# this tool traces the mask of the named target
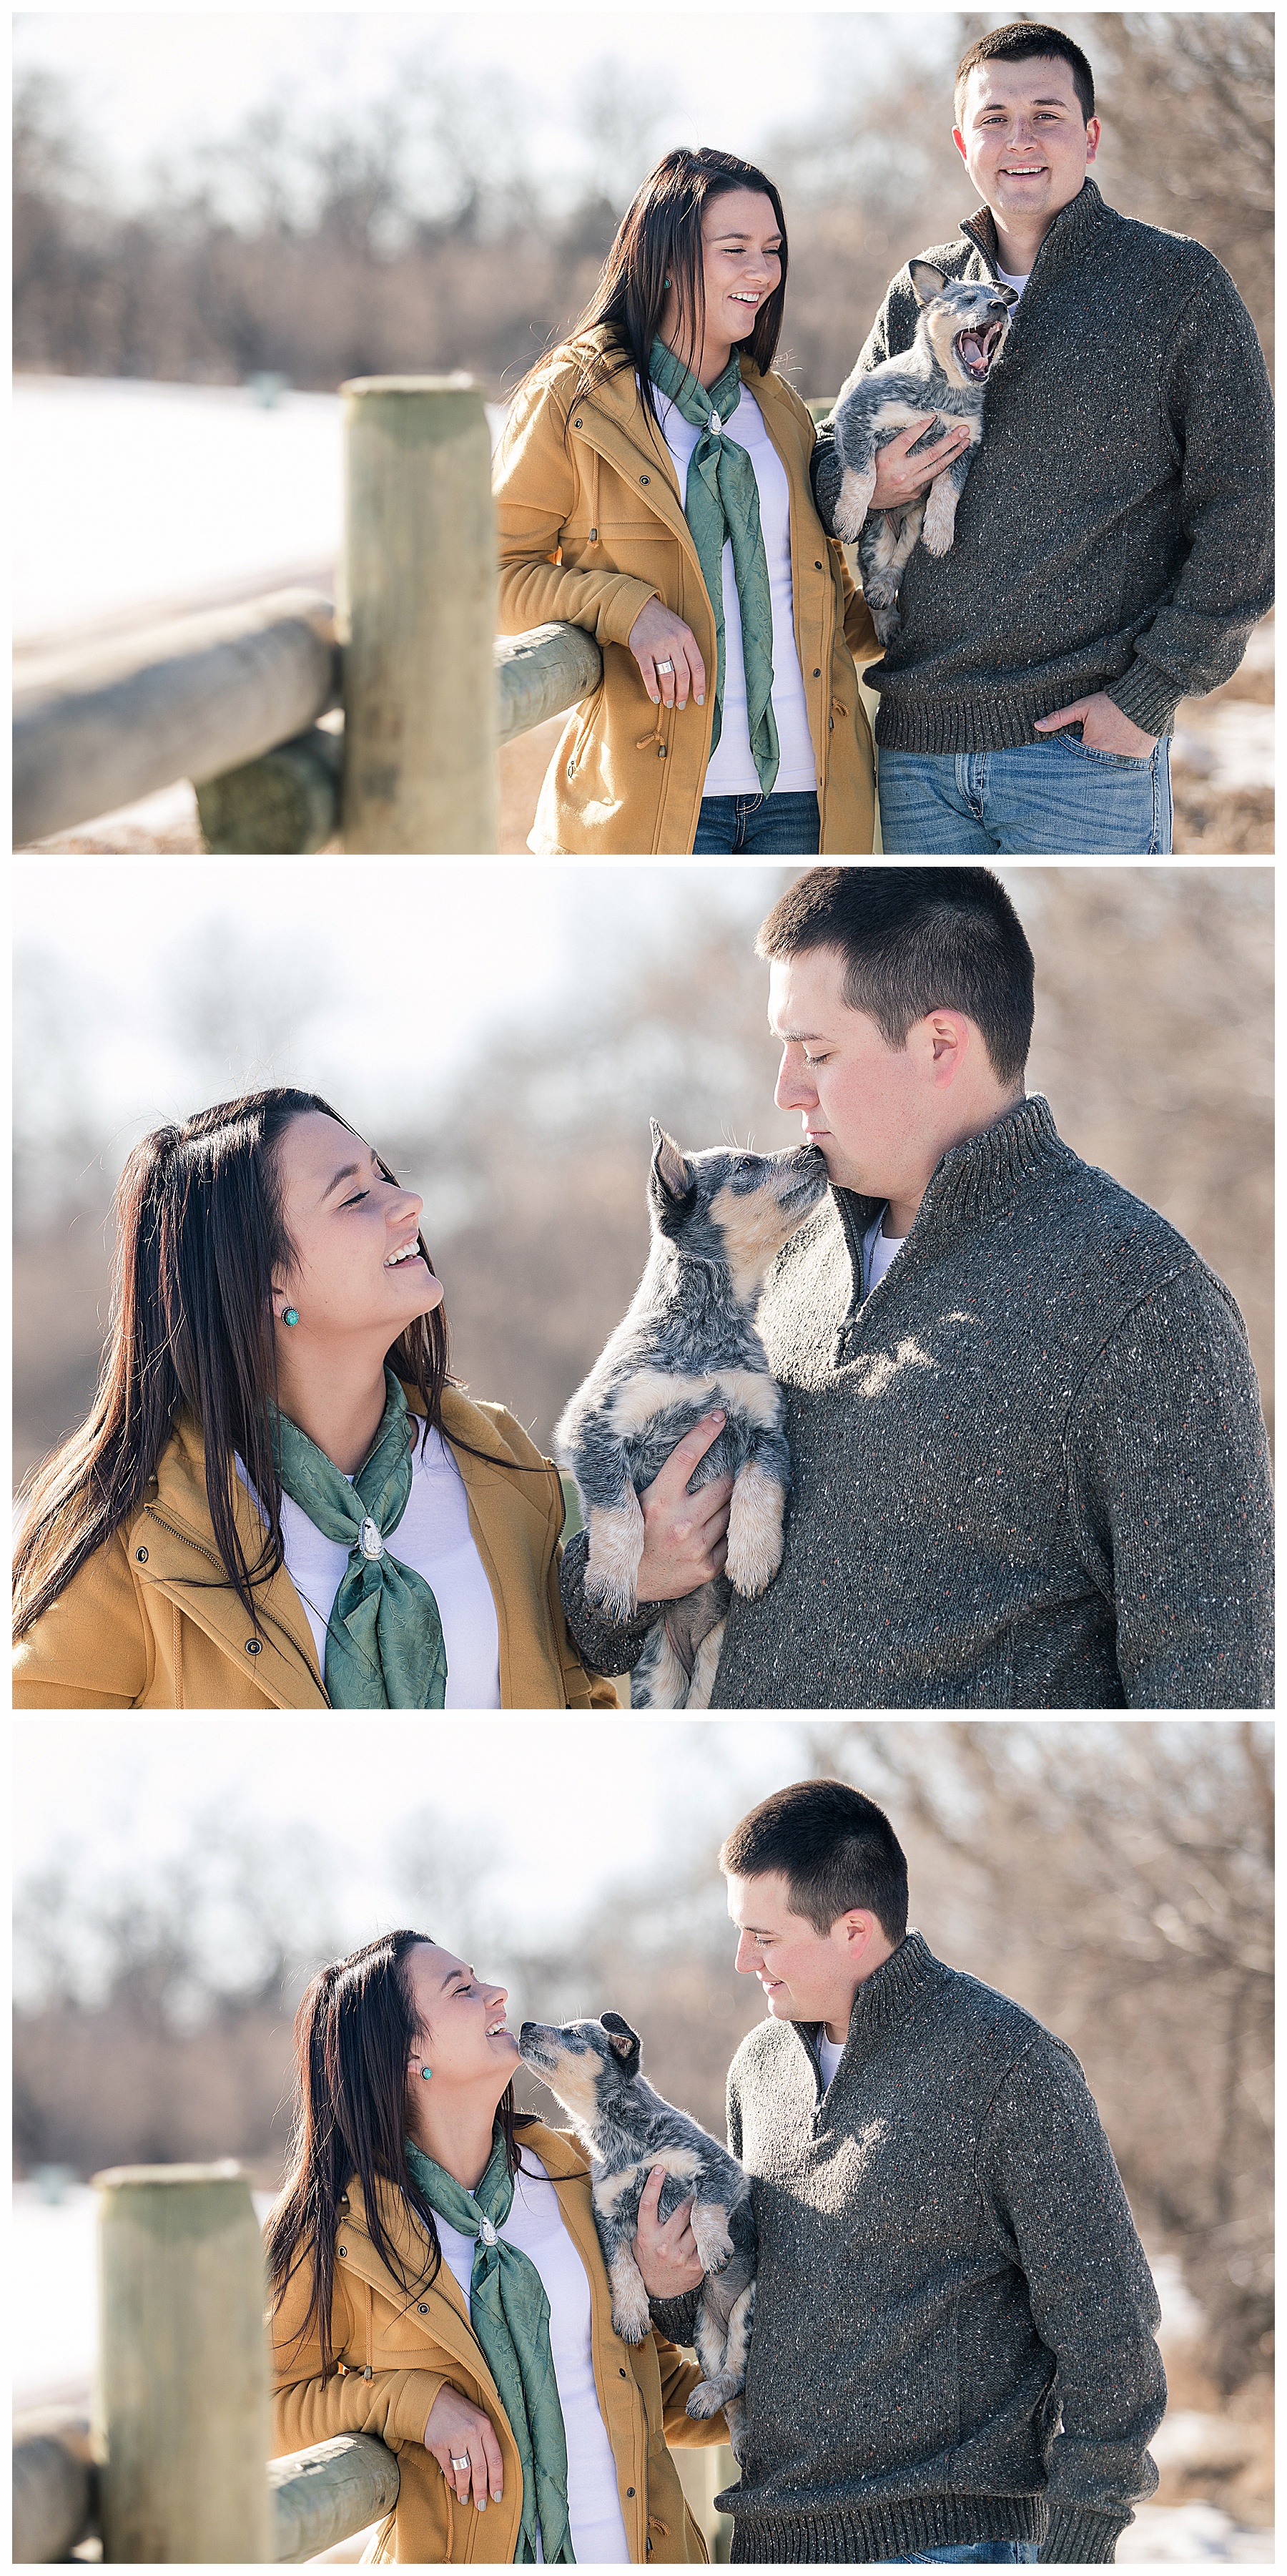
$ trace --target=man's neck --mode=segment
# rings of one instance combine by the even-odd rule
[[[1024,1099],[1023,1092],[990,1107],[986,1114],[968,1121],[958,1130],[949,1130],[943,1135],[919,1185],[913,1182],[889,1193],[881,1230],[887,1238],[903,1239],[910,1233],[924,1196],[943,1157],[958,1146],[986,1133]]]
[[[1012,216],[1008,221],[995,206],[990,206],[996,235],[998,266],[1012,276],[1026,277],[1030,274],[1043,241],[1063,208],[1057,208],[1048,214],[1029,218],[1026,222],[1018,221]]]

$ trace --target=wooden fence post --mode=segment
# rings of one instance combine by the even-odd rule
[[[215,2164],[115,2168],[94,2177],[99,2199],[100,2340],[94,2423],[101,2479],[104,2558],[119,2563],[267,2563],[271,2553],[266,2464],[269,2443],[263,2251],[247,2179],[231,2161]]]
[[[344,845],[354,852],[493,853],[499,838],[494,665],[495,555],[488,426],[480,388],[450,380],[388,376],[345,383],[346,530],[338,610],[345,655]]]

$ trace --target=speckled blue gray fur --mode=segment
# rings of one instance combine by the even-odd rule
[[[1136,2502],[1158,2484],[1146,2446],[1165,2409],[1156,2294],[1106,2138],[1074,2053],[1007,1997],[940,1963],[914,1931],[858,1992],[839,2069],[823,2095],[814,2027],[766,2020],[740,2045],[728,2078],[728,2143],[750,2174],[759,2251],[756,2328],[747,2375],[745,2449],[740,2485],[718,2501],[735,2516],[735,2561],[864,2563],[976,2538],[1038,2540],[1043,2563],[1107,2563]],[[653,2304],[662,2332],[689,2341],[692,2301]]]
[[[1267,1441],[1244,1327],[1233,1296],[1167,1221],[1060,1141],[1047,1103],[1038,1094],[941,1159],[903,1249],[867,1299],[862,1298],[862,1242],[880,1204],[837,1189],[777,1258],[757,1318],[771,1370],[786,1390],[792,1477],[781,1570],[762,1600],[732,1602],[710,1705],[727,1708],[1251,1708],[1272,1706],[1272,1510]],[[629,1671],[658,1607],[617,1628],[586,1612],[581,1542],[573,1539],[564,1557],[564,1605],[579,1649],[596,1671]]]
[[[1223,266],[1200,243],[1120,216],[1089,179],[1047,232],[988,387],[986,433],[958,507],[953,550],[937,559],[918,546],[901,578],[902,632],[869,674],[880,691],[877,743],[898,750],[964,754],[1031,744],[1034,720],[1102,688],[1148,734],[1170,733],[1180,697],[1208,692],[1231,675],[1273,597],[1273,409],[1267,372],[1251,318]],[[895,278],[857,363],[868,368],[912,346],[919,310],[908,267]],[[998,245],[991,213],[983,207],[961,225],[962,238],[919,255],[955,278],[994,278]],[[831,481],[825,429],[814,452],[815,490]]]

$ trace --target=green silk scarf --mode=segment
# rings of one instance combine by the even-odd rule
[[[670,398],[685,420],[702,431],[689,461],[684,509],[715,618],[717,665],[711,746],[712,755],[721,737],[726,664],[722,549],[731,541],[741,620],[750,748],[763,795],[771,794],[781,758],[773,705],[773,632],[771,590],[761,525],[758,483],[750,454],[722,430],[741,398],[742,381],[737,353],[708,390],[658,337],[653,340],[649,363],[650,379]]]
[[[550,2343],[548,2302],[539,2272],[526,2254],[498,2234],[513,2205],[514,2179],[509,2170],[503,2129],[497,2120],[489,2162],[472,2195],[411,2141],[406,2140],[407,2161],[417,2186],[436,2213],[461,2234],[475,2239],[470,2291],[470,2320],[498,2391],[519,2450],[523,2476],[522,2521],[513,2563],[536,2563],[537,2526],[546,2563],[575,2563],[568,2514],[566,2436]]]
[[[423,1578],[388,1552],[384,1541],[401,1521],[411,1492],[413,1424],[401,1383],[386,1366],[387,1403],[371,1452],[351,1483],[297,1425],[279,1410],[273,1418],[273,1440],[283,1489],[328,1539],[348,1546],[351,1554],[327,1626],[324,1679],[331,1706],[338,1708],[443,1709],[448,1669],[441,1620],[433,1590]]]

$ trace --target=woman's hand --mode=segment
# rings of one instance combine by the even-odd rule
[[[450,2385],[444,2385],[430,2410],[423,2436],[424,2446],[438,2462],[459,2503],[465,2503],[472,2491],[477,2511],[485,2511],[489,2492],[493,2501],[503,2500],[503,2470],[500,2448],[490,2418]]]
[[[651,1485],[638,1495],[645,1526],[645,1545],[635,1579],[636,1598],[641,1601],[667,1601],[686,1597],[724,1568],[733,1478],[722,1476],[689,1495],[686,1485],[696,1466],[724,1427],[725,1415],[721,1410],[704,1418],[677,1445]]]
[[[691,687],[697,704],[704,704],[705,682],[704,664],[693,631],[655,597],[646,604],[629,632],[628,647],[638,663],[650,700],[683,709],[686,705]],[[669,663],[674,667],[657,671],[658,661]]]
[[[650,2298],[669,2299],[681,2297],[702,2283],[704,2272],[691,2227],[692,2199],[684,2201],[664,2224],[658,2218],[659,2201],[666,2176],[664,2166],[653,2167],[640,2200],[632,2252]]]
[[[941,472],[963,452],[970,442],[967,423],[952,428],[934,448],[912,458],[908,451],[938,417],[931,413],[914,422],[878,451],[875,487],[869,507],[873,509],[900,509],[923,497]]]

